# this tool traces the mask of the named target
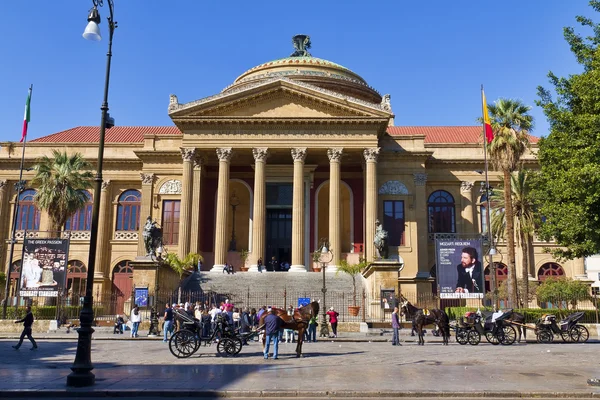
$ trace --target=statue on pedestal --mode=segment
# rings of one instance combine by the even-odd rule
[[[151,217],[148,216],[144,226],[143,233],[143,238],[147,257],[155,258],[157,255],[157,250],[161,250],[159,253],[162,251],[162,229],[157,225],[156,221],[152,221]]]
[[[377,249],[380,259],[388,259],[388,232],[384,230],[382,225],[378,219],[375,221],[376,228],[374,244]]]

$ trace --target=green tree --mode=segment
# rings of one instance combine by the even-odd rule
[[[586,300],[590,298],[589,291],[588,293],[589,287],[585,282],[564,277],[556,279],[554,278],[549,278],[539,285],[536,291],[537,297],[540,302],[549,302],[557,305],[561,308],[563,308],[563,303],[570,304],[574,310],[577,305],[578,301]]]
[[[204,261],[203,257],[199,254],[195,253],[190,253],[186,255],[183,259],[179,258],[176,253],[167,253],[166,257],[165,257],[163,262],[176,272],[181,278],[184,272],[192,270],[198,265],[198,261]]]
[[[600,25],[585,17],[579,16],[575,19],[586,28],[591,28],[592,36],[584,38],[576,33],[573,28],[564,28],[564,36],[577,60],[583,67],[582,73],[559,78],[551,72],[548,76],[556,95],[554,100],[552,92],[542,87],[538,87],[539,100],[535,104],[541,106],[550,124],[550,134],[540,140],[538,156],[540,164],[540,171],[535,180],[534,195],[536,206],[543,218],[538,229],[538,234],[542,239],[555,241],[560,247],[552,250],[553,255],[559,259],[570,259],[600,253],[600,67]],[[589,1],[595,11],[600,12],[600,1]]]
[[[34,166],[35,176],[32,181],[32,185],[37,187],[37,193],[34,199],[38,207],[48,213],[51,225],[50,230],[56,232],[60,232],[69,218],[86,204],[88,199],[84,190],[91,187],[93,175],[89,170],[91,166],[80,153],[69,154],[56,150],[52,150],[52,157],[44,156],[38,160]]]
[[[357,307],[357,293],[356,280],[358,276],[369,264],[362,258],[359,263],[351,264],[347,262],[349,261],[345,260],[341,260],[337,270],[336,275],[341,272],[347,274],[352,277],[353,287],[353,306]]]
[[[518,285],[518,293],[529,293],[529,283],[528,278],[530,274],[531,258],[531,250],[533,246],[533,235],[535,227],[533,202],[532,201],[529,182],[531,174],[530,170],[519,169],[517,173],[511,174],[511,192],[514,220],[516,238],[522,251],[522,278]],[[494,237],[504,237],[506,224],[504,187],[498,189],[494,189],[490,198],[490,203],[492,207],[492,222],[491,226]]]
[[[506,99],[501,98],[494,103],[487,105],[494,134],[494,138],[488,147],[490,158],[495,167],[503,173],[503,184],[505,188],[511,187],[511,175],[517,168],[521,158],[529,146],[529,133],[533,126],[533,117],[527,113],[532,109],[518,100]],[[508,262],[508,299],[511,307],[515,307],[517,303],[517,280],[515,260],[515,250],[514,217],[511,194],[511,190],[504,190],[504,198],[506,221],[505,237],[507,242]]]

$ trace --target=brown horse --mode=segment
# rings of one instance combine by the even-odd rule
[[[308,328],[308,323],[312,316],[318,316],[319,310],[319,302],[313,301],[314,302],[296,309],[292,316],[288,315],[286,310],[275,308],[271,310],[275,310],[275,314],[281,318],[284,322],[284,328],[298,331],[298,338],[296,352],[297,357],[302,357],[302,347],[305,330]],[[264,325],[264,320],[268,313],[266,312],[261,315],[259,326],[261,330]],[[264,348],[266,335],[263,335],[263,350]]]
[[[443,310],[437,309],[421,309],[414,306],[405,298],[401,294],[399,300],[400,298],[401,313],[412,318],[414,323],[415,323],[418,336],[418,345],[424,345],[424,339],[423,326],[431,324],[436,324],[440,333],[443,338],[443,344],[448,346],[448,340],[450,336],[449,323],[449,319],[447,315]]]

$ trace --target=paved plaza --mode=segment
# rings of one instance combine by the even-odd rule
[[[504,397],[511,392],[537,393],[546,397],[556,397],[558,393],[589,397],[600,397],[600,387],[587,386],[587,379],[600,376],[599,360],[600,344],[595,340],[585,344],[517,344],[510,346],[495,346],[485,343],[475,346],[462,346],[454,343],[444,346],[429,335],[427,344],[421,348],[411,341],[395,347],[378,337],[378,341],[343,341],[323,341],[304,344],[304,358],[297,359],[294,354],[295,344],[280,344],[280,360],[263,360],[259,343],[246,345],[238,357],[218,357],[215,346],[203,348],[189,359],[177,359],[168,351],[168,345],[159,340],[109,340],[109,335],[94,341],[92,351],[97,384],[90,389],[67,389],[65,383],[76,349],[76,334],[69,339],[39,339],[39,350],[31,351],[27,341],[18,352],[10,348],[15,340],[1,339],[0,396],[56,397],[79,391],[87,395],[156,396],[163,392],[188,396],[195,393],[250,397],[262,396],[281,397],[298,396],[303,397],[370,396],[389,397],[399,395],[452,392],[460,397],[499,394]]]

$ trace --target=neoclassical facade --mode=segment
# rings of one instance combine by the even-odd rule
[[[431,292],[435,274],[434,233],[477,234],[487,230],[482,192],[484,161],[480,127],[415,127],[395,126],[389,95],[382,96],[357,74],[336,63],[313,57],[300,44],[293,56],[265,63],[246,71],[220,93],[183,104],[172,94],[167,109],[173,127],[114,127],[107,130],[95,280],[98,291],[120,290],[126,293],[131,269],[127,263],[145,252],[140,231],[148,215],[163,227],[165,250],[182,256],[195,251],[204,257],[203,269],[220,271],[226,262],[240,268],[240,251],[248,251],[248,273],[256,272],[258,260],[290,263],[290,273],[312,272],[312,255],[322,238],[328,239],[333,255],[329,270],[333,272],[341,260],[374,259],[375,220],[381,221],[389,234],[392,255],[405,263],[398,279],[404,291]],[[20,144],[1,143],[0,156],[0,262],[7,267],[11,226],[17,195],[13,184],[19,179]],[[25,157],[27,167],[54,148],[80,153],[94,164],[97,158],[98,127],[77,127],[28,142]],[[92,200],[96,194],[89,191],[89,204],[70,219],[65,228],[71,232],[69,289],[78,291],[85,277]],[[577,277],[584,274],[583,259],[559,263],[542,250],[552,244],[535,242],[529,279],[537,280],[553,274]],[[48,228],[48,218],[32,203],[36,188],[28,186],[21,194],[16,237],[34,236]],[[525,156],[524,163],[535,167],[535,137],[531,152]],[[18,270],[21,257],[20,241],[11,261]],[[490,171],[492,186],[502,181],[498,173]],[[505,259],[497,258],[501,280]],[[25,171],[24,179],[29,182],[33,172]]]

